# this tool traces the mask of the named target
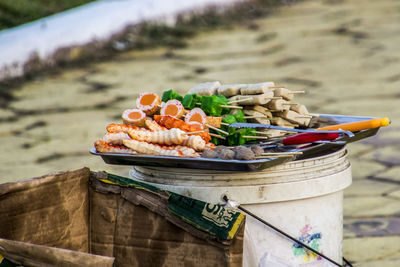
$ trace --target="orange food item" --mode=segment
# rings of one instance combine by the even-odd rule
[[[222,117],[214,117],[208,116],[206,119],[206,124],[217,128],[221,128]]]
[[[96,142],[95,140],[94,147],[96,148],[97,152],[104,153],[118,153],[133,154],[137,154],[137,152],[125,146],[117,145],[110,144],[103,140],[97,140]]]
[[[196,158],[201,156],[193,149],[185,146],[177,145],[167,146],[156,144],[148,143],[143,141],[133,140],[124,140],[124,145],[141,154],[160,155],[166,156],[189,157],[194,157]]]
[[[175,118],[171,116],[154,115],[154,120],[159,124],[167,128],[168,129],[177,128],[182,130],[186,132],[193,132],[202,130],[200,126],[198,125],[192,125],[187,123],[182,120]],[[207,143],[211,140],[211,136],[207,132],[203,132],[201,133],[195,134],[201,136],[203,140]]]
[[[122,119],[125,124],[138,126],[140,127],[144,126],[144,125],[146,119],[146,115],[142,110],[138,109],[128,109],[124,111],[122,115]]]
[[[201,126],[203,128],[207,121],[207,117],[203,110],[199,108],[193,108],[185,117],[185,122],[189,124],[197,124]]]
[[[160,113],[163,116],[167,116],[167,115],[178,118],[178,119],[182,117],[184,112],[184,108],[180,101],[176,100],[177,99],[173,99],[168,101],[162,106]]]
[[[149,92],[145,92],[140,94],[136,101],[136,107],[144,112],[145,114],[150,116],[154,114],[159,110],[159,106],[161,103],[161,99],[157,94]]]
[[[145,122],[145,126],[151,131],[160,131],[167,130],[166,128],[160,125],[156,122],[151,120],[146,120]]]
[[[132,130],[140,129],[136,126],[129,125],[123,124],[119,124],[111,123],[113,124],[109,124],[106,128],[107,132],[111,133],[115,133],[122,132],[128,133],[129,128],[130,129],[134,129]]]

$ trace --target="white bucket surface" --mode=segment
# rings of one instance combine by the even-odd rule
[[[223,203],[222,198],[225,194],[230,199],[238,202],[243,207],[280,229],[303,242],[339,263],[342,262],[343,199],[343,190],[351,184],[351,169],[350,164],[346,157],[346,149],[316,158],[290,162],[257,172],[232,172],[154,167],[134,167],[130,174],[131,178],[146,182],[166,190],[211,203]],[[250,216],[246,216],[246,225],[244,241],[244,266],[332,266],[329,262],[308,251]]]

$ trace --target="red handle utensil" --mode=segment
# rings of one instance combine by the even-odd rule
[[[323,140],[334,140],[339,137],[339,133],[300,133],[283,139],[282,142],[285,145],[295,145],[299,144],[310,143]]]

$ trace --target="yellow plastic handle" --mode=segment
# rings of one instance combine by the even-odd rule
[[[354,132],[362,130],[381,127],[387,126],[391,123],[390,122],[389,118],[385,117],[386,118],[378,118],[374,119],[355,122],[327,126],[325,127],[318,128],[315,130],[340,130],[338,129]]]

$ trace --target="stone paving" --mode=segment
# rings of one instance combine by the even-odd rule
[[[138,93],[145,90],[159,92],[172,88],[183,93],[199,82],[218,80],[224,83],[251,83],[272,80],[295,90],[306,90],[306,95],[297,97],[299,102],[306,104],[311,112],[378,117],[390,117],[392,124],[378,132],[376,136],[348,145],[349,157],[352,164],[353,184],[345,190],[343,255],[357,266],[400,266],[400,107],[400,49],[400,2],[393,0],[373,1],[307,1],[283,8],[269,17],[257,20],[247,25],[201,33],[189,41],[188,47],[183,49],[172,49],[161,48],[148,51],[133,51],[119,54],[112,60],[80,68],[68,69],[57,75],[41,77],[27,83],[13,93],[16,98],[7,108],[0,107],[0,139],[2,146],[0,157],[0,183],[38,176],[57,171],[77,169],[85,165],[94,170],[104,170],[127,176],[130,167],[106,165],[101,159],[87,153],[94,141],[103,135],[107,124],[118,121],[123,110],[134,106],[134,101]]]

